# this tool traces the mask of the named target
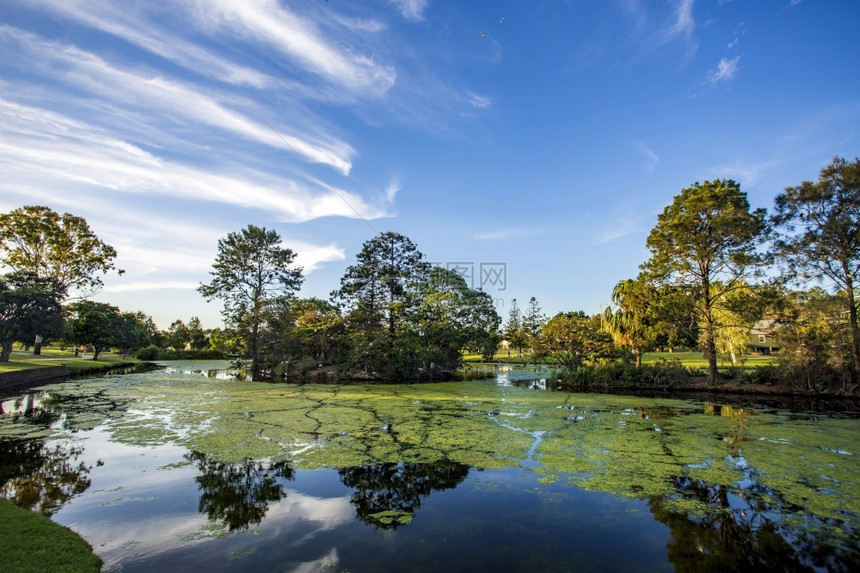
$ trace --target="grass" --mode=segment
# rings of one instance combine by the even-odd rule
[[[102,559],[95,555],[87,542],[74,532],[53,522],[46,516],[28,511],[18,507],[4,498],[0,497],[0,555],[2,555],[2,569],[6,572],[73,572],[100,571]]]
[[[91,370],[99,370],[114,366],[137,364],[139,360],[130,357],[124,358],[119,354],[104,352],[100,353],[99,360],[93,361],[91,352],[87,358],[75,357],[73,351],[50,347],[43,347],[40,355],[34,355],[31,351],[27,352],[21,351],[13,351],[8,362],[0,362],[0,373],[29,369],[66,365],[73,373]]]
[[[677,360],[685,367],[700,369],[707,369],[708,364],[702,353],[698,352],[686,351],[688,352],[649,352],[644,354],[642,358],[643,364],[652,364],[664,360]],[[493,359],[494,362],[511,363],[534,363],[534,359],[531,354],[524,352],[519,356],[516,351],[512,351],[509,357],[507,351],[497,352]],[[775,356],[753,355],[744,355],[740,366],[744,368],[754,368],[760,366],[774,364],[776,360]],[[729,355],[718,355],[718,367],[723,368],[732,366],[731,359]],[[466,362],[484,362],[482,356],[478,354],[467,354],[462,358]]]

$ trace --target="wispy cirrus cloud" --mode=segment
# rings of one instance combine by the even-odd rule
[[[652,173],[656,168],[660,160],[659,157],[654,150],[649,147],[645,142],[639,141],[635,141],[634,146],[641,156],[641,164],[647,172]]]
[[[424,19],[424,12],[430,2],[427,0],[390,0],[399,10],[405,19],[412,21],[420,21]]]
[[[324,78],[329,82],[356,90],[366,90],[377,95],[386,92],[396,82],[396,73],[393,67],[377,63],[373,57],[349,50],[331,41],[320,32],[315,22],[290,10],[286,5],[273,0],[246,0],[240,3],[229,0],[199,0],[192,3],[195,19],[201,26],[221,30],[226,30],[241,37],[246,41],[256,43],[273,50],[312,73]]]
[[[708,75],[707,82],[712,85],[716,85],[730,80],[734,78],[738,71],[738,64],[740,60],[740,55],[733,58],[722,58],[717,65]]]
[[[61,16],[122,39],[136,46],[206,77],[212,77],[229,84],[246,85],[261,88],[277,86],[283,82],[270,75],[219,56],[191,42],[152,21],[152,16],[177,18],[188,21],[179,3],[164,4],[151,15],[142,8],[148,4],[120,3],[110,0],[32,0],[33,4],[38,5]]]
[[[144,75],[142,71],[129,71],[120,69],[94,54],[74,47],[42,39],[30,33],[7,27],[0,27],[0,42],[17,44],[17,51],[28,56],[27,61],[37,61],[47,76],[53,70],[64,70],[53,74],[54,78],[97,97],[103,102],[114,102],[125,109],[145,110],[152,121],[164,121],[175,124],[177,119],[190,121],[223,130],[261,144],[294,151],[309,161],[329,165],[346,175],[351,169],[352,148],[345,143],[335,140],[322,141],[320,137],[291,135],[291,126],[283,126],[277,132],[263,122],[256,121],[218,101],[211,91],[207,93],[191,84],[159,76]],[[63,103],[68,106],[73,100]]]
[[[161,157],[99,129],[50,111],[0,100],[0,162],[6,165],[6,181],[26,180],[33,184],[41,182],[44,186],[77,184],[133,194],[153,194],[212,202],[270,211],[284,221],[299,222],[327,216],[374,218],[387,215],[384,207],[374,207],[355,194],[318,181],[311,186],[299,180],[234,169],[230,172],[219,172],[210,168],[199,168]]]

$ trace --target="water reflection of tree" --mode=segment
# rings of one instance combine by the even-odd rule
[[[270,464],[248,460],[241,463],[228,463],[215,460],[201,452],[190,452],[184,457],[188,460],[196,463],[201,473],[195,479],[200,489],[199,511],[206,514],[210,520],[227,526],[230,531],[247,529],[251,524],[259,524],[266,515],[269,503],[278,502],[288,495],[283,483],[294,478],[294,470],[284,461]]]
[[[668,496],[652,498],[649,505],[655,518],[669,527],[672,537],[667,545],[668,557],[678,571],[749,571],[756,570],[811,571],[812,567],[796,548],[788,543],[775,509],[764,503],[759,495],[735,495],[728,487],[680,477],[676,482],[676,486],[686,499],[698,501],[707,506],[703,515],[690,515],[679,513],[672,507]]]
[[[53,513],[74,496],[84,492],[91,484],[89,477],[90,468],[77,460],[83,451],[83,447],[64,444],[48,445],[41,440],[0,439],[0,494],[21,507],[47,514]]]
[[[350,502],[355,506],[358,519],[382,529],[393,529],[410,522],[415,510],[420,507],[422,498],[427,497],[431,492],[454,488],[467,477],[470,467],[450,460],[442,460],[432,463],[386,463],[338,470],[342,482],[347,486],[355,489]]]

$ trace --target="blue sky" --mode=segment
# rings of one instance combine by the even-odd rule
[[[151,314],[164,329],[173,320],[199,316],[206,327],[220,324],[220,303],[206,303],[194,289],[208,279],[218,239],[251,224],[276,229],[306,269],[302,296],[328,296],[365,241],[387,229],[408,235],[432,262],[456,267],[493,296],[503,317],[514,297],[522,304],[534,295],[548,315],[564,310],[600,311],[617,281],[634,276],[648,255],[644,240],[664,207],[692,182],[721,178],[737,179],[753,206],[771,208],[774,196],[786,187],[813,180],[834,155],[855,159],[860,148],[860,2],[797,0],[534,1],[346,0],[187,0],[171,2],[92,0],[0,0],[0,211],[37,203],[85,217],[98,235],[116,248],[123,277],[110,276],[96,299]]]

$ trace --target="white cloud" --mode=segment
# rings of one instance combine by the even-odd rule
[[[136,109],[146,113],[152,123],[163,121],[175,128],[177,122],[185,120],[220,129],[258,143],[295,152],[310,162],[327,164],[345,174],[350,173],[353,150],[348,144],[332,139],[325,141],[318,137],[291,135],[289,127],[282,127],[282,131],[276,131],[264,122],[252,121],[242,114],[227,107],[210,95],[192,85],[157,76],[149,77],[118,69],[97,56],[74,47],[42,40],[28,33],[5,27],[0,27],[3,36],[12,36],[28,54],[30,60],[43,67],[66,70],[59,76],[78,89],[83,89],[98,97],[104,105],[112,102],[124,109]],[[52,73],[45,69],[45,74]]]
[[[390,0],[396,6],[397,6],[404,18],[411,21],[421,21],[424,17],[424,12],[428,4],[428,0]]]
[[[116,36],[143,49],[196,72],[231,84],[246,85],[262,88],[279,83],[275,78],[243,65],[238,64],[217,56],[199,46],[195,45],[151,22],[140,8],[147,4],[124,3],[118,4],[110,0],[33,0],[33,2],[91,27]],[[175,14],[174,18],[182,18],[181,14]],[[171,8],[179,8],[178,3]]]
[[[480,109],[489,107],[493,102],[487,97],[479,95],[473,92],[467,92],[467,101],[472,107]]]
[[[715,69],[711,71],[708,77],[708,82],[715,86],[718,83],[731,80],[737,74],[740,56],[737,56],[731,59],[722,58]]]
[[[239,2],[228,0],[197,0],[193,4],[197,21],[201,26],[216,29],[226,29],[248,41],[256,42],[275,50],[306,69],[330,82],[355,90],[381,95],[394,85],[397,75],[392,67],[378,64],[369,56],[352,52],[339,45],[329,41],[319,32],[314,22],[291,11],[285,5],[273,0],[246,0]]]
[[[264,175],[251,172],[219,172],[213,169],[202,169],[164,159],[85,124],[46,110],[24,106],[0,99],[0,136],[0,163],[6,163],[5,183],[14,186],[18,181],[48,189],[72,185],[79,185],[133,194],[153,194],[212,202],[265,210],[276,214],[284,222],[300,222],[327,216],[373,218],[386,216],[385,208],[368,205],[359,195],[318,182],[313,186],[273,175]]]
[[[643,156],[641,162],[644,169],[650,173],[654,171],[660,159],[654,150],[641,141],[636,141],[634,144],[638,152]]]

